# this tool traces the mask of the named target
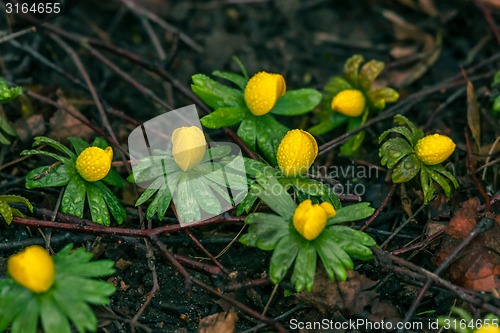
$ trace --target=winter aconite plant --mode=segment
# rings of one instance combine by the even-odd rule
[[[26,217],[23,213],[16,208],[10,206],[10,204],[15,203],[19,203],[23,204],[28,208],[30,212],[33,212],[33,207],[29,200],[23,197],[15,195],[0,195],[0,216],[2,216],[6,223],[9,224],[12,222],[13,217]]]
[[[97,320],[89,304],[96,305],[104,305],[109,303],[109,296],[114,293],[115,287],[106,282],[96,280],[95,278],[107,276],[114,273],[113,262],[108,260],[90,261],[93,254],[86,252],[83,247],[73,251],[70,243],[52,258],[41,246],[31,246],[10,257],[7,264],[8,272],[8,277],[0,281],[0,332],[5,331],[10,325],[10,333],[37,333],[40,325],[44,332],[70,333],[72,325],[80,333],[97,331]]]
[[[308,198],[314,198],[318,200],[328,202],[336,208],[340,208],[340,202],[332,189],[321,182],[307,177],[307,172],[310,168],[318,154],[318,146],[316,141],[312,135],[305,131],[298,129],[289,130],[278,146],[276,157],[279,168],[274,168],[259,161],[248,159],[245,160],[246,170],[248,177],[249,190],[248,194],[238,207],[237,213],[249,212],[258,197],[252,186],[255,182],[255,177],[260,173],[266,173],[271,175],[277,179],[288,191],[291,187],[299,200],[304,200]]]
[[[330,202],[320,202],[314,203],[308,199],[304,200],[297,206],[286,190],[273,175],[265,172],[256,174],[256,181],[251,190],[277,214],[259,213],[253,213],[247,216],[244,222],[250,226],[248,232],[240,240],[243,244],[274,252],[270,263],[269,274],[272,281],[277,284],[284,279],[289,270],[293,265],[293,272],[291,276],[291,282],[298,291],[306,290],[311,291],[313,286],[318,255],[330,279],[345,281],[347,276],[346,271],[354,268],[352,259],[368,260],[373,256],[369,246],[376,246],[376,242],[367,234],[342,225],[341,223],[363,219],[373,214],[374,210],[368,203],[361,203],[336,209]]]
[[[246,177],[240,170],[239,161],[231,152],[231,146],[218,146],[207,148],[207,143],[201,129],[196,126],[183,126],[174,130],[171,137],[171,148],[167,147],[163,150],[154,150],[151,155],[140,160],[138,165],[134,166],[133,173],[127,179],[131,182],[148,184],[147,188],[135,203],[137,207],[152,198],[145,215],[149,220],[156,214],[159,220],[163,219],[172,200],[174,201],[177,215],[181,223],[185,223],[197,221],[207,217],[218,215],[233,206],[234,202],[238,202],[247,194]],[[245,168],[241,159],[241,169]]]
[[[319,114],[319,123],[308,130],[314,135],[320,135],[329,132],[335,128],[347,123],[347,131],[353,130],[366,122],[370,114],[384,109],[387,103],[398,101],[399,95],[394,89],[387,87],[372,87],[373,83],[384,68],[384,62],[373,60],[366,62],[361,55],[354,55],[345,62],[343,76],[336,76],[331,79],[324,88],[325,92],[322,110]],[[340,151],[345,155],[351,155],[358,150],[364,139],[365,131],[361,131],[342,146]]]
[[[264,157],[272,164],[276,165],[275,153],[281,140],[289,129],[276,120],[273,115],[292,116],[299,115],[309,112],[321,102],[321,94],[314,89],[307,88],[287,91],[285,81],[282,75],[262,71],[257,73],[249,79],[246,70],[241,66],[243,75],[227,72],[214,71],[213,76],[228,80],[237,87],[230,87],[213,80],[204,74],[197,74],[192,77],[193,82],[192,89],[214,112],[202,118],[201,122],[205,127],[213,129],[231,126],[240,123],[237,134],[255,152],[258,146]]]
[[[452,191],[448,181],[451,181],[454,187],[458,189],[458,183],[455,177],[440,164],[450,157],[456,146],[454,142],[448,137],[444,135],[436,134],[424,136],[423,132],[417,128],[414,124],[405,117],[397,114],[394,118],[394,122],[401,126],[394,127],[382,133],[378,139],[380,144],[389,134],[394,133],[401,135],[402,137],[391,138],[384,142],[380,148],[379,153],[382,165],[387,165],[388,169],[393,169],[392,178],[394,183],[408,182],[420,173],[420,180],[424,196],[425,203],[427,203],[433,198],[434,192],[434,182],[438,184],[444,191],[448,197]]]
[[[5,104],[11,101],[16,98],[22,93],[22,87],[9,88],[6,83],[4,79],[0,77],[0,105]],[[8,122],[6,117],[2,109],[0,109],[0,144],[10,144],[10,140],[8,140],[2,132],[2,131],[11,136],[17,136],[16,132]]]
[[[61,203],[61,212],[79,217],[83,217],[85,205],[87,201],[93,221],[105,225],[110,225],[110,213],[118,223],[122,223],[126,216],[125,210],[114,194],[105,184],[108,184],[119,188],[123,187],[123,182],[119,175],[111,167],[113,154],[112,149],[103,139],[96,138],[91,146],[81,138],[68,138],[76,152],[74,152],[55,140],[45,137],[36,137],[32,146],[47,145],[64,154],[62,155],[42,150],[24,150],[21,155],[44,155],[58,160],[54,164],[37,168],[28,173],[26,177],[26,188],[65,187]]]
[[[500,333],[500,321],[499,317],[492,313],[487,314],[481,319],[475,319],[472,315],[462,308],[455,306],[451,308],[451,314],[448,316],[441,316],[436,319],[441,329],[448,330],[459,333]]]

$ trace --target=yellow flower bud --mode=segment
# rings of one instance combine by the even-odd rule
[[[354,89],[348,89],[340,92],[333,98],[331,105],[332,110],[343,114],[350,117],[356,117],[360,116],[363,112],[365,108],[366,102],[365,98],[362,92],[358,90]]]
[[[257,116],[261,116],[270,112],[275,105],[278,99],[284,95],[286,91],[286,86],[285,81],[282,75],[263,72],[259,72],[250,78],[245,88],[244,95],[244,99],[247,106],[253,115]]]
[[[8,274],[18,283],[28,289],[36,293],[42,293],[48,291],[53,284],[55,272],[54,263],[52,257],[40,246],[33,245],[16,254],[12,255],[8,260]]]
[[[318,146],[316,141],[310,133],[299,129],[295,129],[289,131],[281,141],[277,151],[277,162],[284,175],[288,177],[293,177],[305,173],[310,168],[318,153]]]
[[[195,126],[185,127],[176,128],[172,134],[172,151],[173,157],[177,165],[184,171],[186,171],[198,165],[202,160],[204,156],[206,148],[206,142],[205,137],[201,129]]]
[[[308,199],[300,203],[296,209],[293,218],[293,223],[295,228],[302,236],[308,240],[312,240],[319,236],[325,227],[328,218],[335,216],[336,212],[334,208],[330,203],[326,202],[319,204],[312,204],[312,201]]]
[[[481,328],[474,330],[474,333],[500,333],[500,328],[497,326],[491,325],[488,327],[482,326]],[[490,325],[493,321],[490,320]],[[486,324],[486,319],[485,322]]]
[[[106,149],[102,149],[98,147],[93,146],[85,149],[78,157],[76,161],[76,167],[77,171],[85,180],[89,182],[93,182],[98,181],[106,177],[110,170],[113,156],[113,151],[111,147],[107,147]]]
[[[450,157],[454,150],[456,145],[450,138],[444,135],[436,134],[426,136],[418,141],[415,147],[415,150],[418,157],[424,164],[429,165],[433,165],[438,164],[444,161],[449,157]]]

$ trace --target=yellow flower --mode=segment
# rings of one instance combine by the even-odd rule
[[[186,171],[194,167],[200,163],[204,156],[206,148],[206,142],[205,137],[201,129],[195,126],[185,127],[176,128],[172,134],[172,154],[177,165],[184,171]]]
[[[277,151],[277,162],[284,175],[288,177],[293,177],[301,174],[305,172],[310,168],[318,153],[318,146],[316,141],[310,133],[299,129],[295,129],[289,131],[281,141]]]
[[[415,150],[418,157],[424,164],[429,165],[433,165],[438,164],[446,160],[453,152],[456,146],[456,145],[448,136],[437,134],[426,136],[418,141],[415,147]]]
[[[478,329],[474,330],[474,333],[500,333],[500,329],[498,326],[496,327],[493,326],[492,321],[489,321],[490,325],[488,328],[484,327],[484,326]],[[485,322],[486,324],[486,321]]]
[[[50,289],[54,281],[55,272],[53,259],[42,247],[33,245],[16,254],[12,255],[8,260],[8,274],[18,283],[36,293],[40,293],[45,292]]]
[[[332,110],[336,111],[350,117],[356,117],[360,116],[363,112],[365,108],[366,102],[365,98],[361,91],[354,89],[348,89],[342,91],[335,96],[332,101],[331,106]]]
[[[249,110],[256,116],[261,116],[270,112],[275,105],[278,99],[284,95],[286,91],[286,86],[285,81],[282,75],[263,72],[259,72],[250,78],[245,88],[244,95],[244,99]]]
[[[336,212],[334,208],[330,203],[326,202],[319,204],[312,204],[312,201],[308,199],[300,203],[296,209],[293,218],[293,223],[295,228],[302,236],[308,240],[312,240],[319,236],[325,227],[328,218],[335,216]]]
[[[78,172],[86,181],[93,182],[98,181],[104,178],[109,173],[113,156],[113,151],[111,147],[107,147],[106,149],[102,149],[98,147],[93,146],[85,149],[78,157],[76,161],[76,168]]]

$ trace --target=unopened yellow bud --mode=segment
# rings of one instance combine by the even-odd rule
[[[318,154],[318,146],[316,141],[310,133],[299,129],[295,129],[289,131],[282,140],[277,151],[277,162],[284,175],[288,177],[293,177],[305,173],[311,166]]]
[[[89,182],[93,182],[98,181],[106,177],[110,170],[113,156],[113,151],[111,147],[107,147],[106,149],[102,149],[98,147],[93,146],[85,149],[78,157],[76,161],[76,167],[77,171],[85,180]]]
[[[332,110],[343,114],[350,117],[356,117],[360,116],[363,112],[365,108],[366,102],[365,98],[362,92],[358,90],[354,89],[348,89],[340,92],[333,98],[331,106]]]
[[[312,240],[319,236],[325,227],[327,222],[328,218],[335,216],[336,212],[334,208],[330,203],[326,202],[319,204],[312,204],[312,201],[308,199],[300,203],[298,207],[297,207],[293,216],[293,223],[296,230],[307,240]]]
[[[206,142],[205,137],[201,129],[195,126],[185,127],[176,128],[172,134],[171,140],[172,142],[172,151],[173,157],[177,165],[184,171],[186,171],[198,165],[203,159],[206,149]]]
[[[286,91],[286,86],[285,81],[282,75],[263,72],[259,72],[250,78],[245,88],[244,95],[244,99],[249,110],[256,116],[261,116],[271,111],[275,105],[278,99],[284,95]]]
[[[448,136],[437,134],[426,136],[418,141],[415,147],[415,150],[418,157],[424,164],[429,165],[433,165],[438,164],[444,161],[451,156],[456,146],[456,145]]]
[[[8,274],[18,283],[28,289],[36,293],[43,293],[50,289],[54,281],[55,269],[52,257],[40,246],[33,245],[16,254],[12,255],[8,260]]]

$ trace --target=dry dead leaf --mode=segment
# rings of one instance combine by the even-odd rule
[[[376,291],[372,290],[376,282],[355,271],[347,271],[347,280],[344,282],[331,282],[323,269],[318,269],[315,279],[314,286],[312,292],[303,292],[295,294],[295,297],[307,304],[316,308],[322,313],[331,314],[337,311],[350,316],[365,312],[369,313],[369,316],[376,321],[385,320],[395,320],[399,315],[395,307],[389,303],[378,299],[379,295]],[[382,310],[378,307],[382,307]]]
[[[14,123],[14,127],[17,133],[20,140],[24,143],[30,142],[34,137],[39,136],[44,134],[46,130],[45,121],[41,114],[36,114],[25,118],[20,118]]]
[[[65,141],[68,137],[79,136],[85,140],[89,140],[93,133],[93,130],[67,112],[62,110],[57,110],[50,120],[51,131],[49,136],[59,141]],[[86,117],[75,107],[64,98],[59,98],[58,103],[63,108],[67,108],[82,119],[86,119]]]
[[[122,271],[132,266],[132,262],[126,260],[122,258],[120,258],[115,264],[115,265],[118,269]]]
[[[479,107],[473,85],[470,81],[467,81],[467,117],[468,125],[470,129],[478,150],[481,145],[480,142],[481,131],[480,128],[480,118]]]
[[[493,228],[478,236],[457,256],[456,260],[452,263],[447,271],[448,276],[452,282],[475,291],[485,291],[500,290],[500,216],[496,216],[497,223]],[[465,237],[471,232],[479,220],[479,216],[478,212],[480,204],[477,198],[471,198],[462,204],[460,209],[451,220],[446,228],[438,250],[435,254],[433,260],[438,267],[451,253],[462,240]]]
[[[200,319],[199,326],[199,333],[230,333],[234,332],[236,323],[238,319],[238,317],[234,311],[232,310],[227,312],[217,313]]]

